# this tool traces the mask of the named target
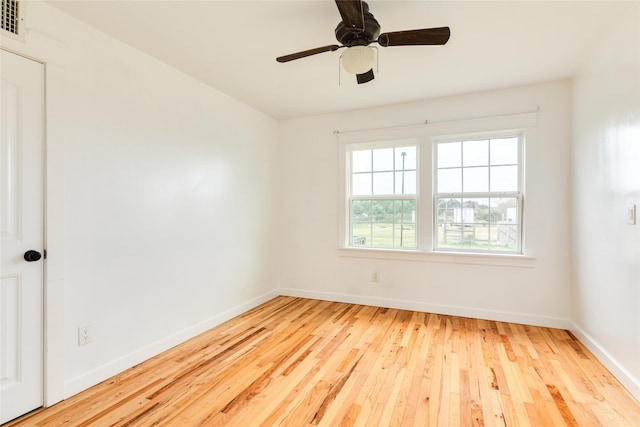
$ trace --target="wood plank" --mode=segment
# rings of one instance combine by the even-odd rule
[[[285,425],[308,426],[423,425],[442,426],[578,426],[639,426],[640,405],[572,334],[562,330],[377,307],[286,297],[278,297],[50,408],[40,410],[10,423],[6,427],[83,426],[260,426]]]

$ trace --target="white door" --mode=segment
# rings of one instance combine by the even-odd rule
[[[1,103],[0,202],[1,227],[0,314],[0,424],[41,406],[43,402],[43,273],[44,259],[34,260],[38,255],[32,252],[29,263],[27,251],[43,252],[43,161],[44,139],[44,68],[42,64],[5,51],[0,49]]]

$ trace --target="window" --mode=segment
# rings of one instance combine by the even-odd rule
[[[530,224],[524,222],[524,206],[537,203],[537,199],[525,198],[526,170],[526,149],[537,146],[537,112],[532,112],[355,131],[336,132],[339,147],[340,181],[338,209],[340,213],[338,243],[341,255],[366,258],[410,260],[427,260],[436,262],[491,263],[498,265],[527,265],[532,258],[527,252],[525,237]]]
[[[416,223],[418,202],[417,193],[417,147],[413,145],[373,147],[372,149],[359,146],[349,148],[349,196],[348,200],[349,210],[349,245],[359,247],[406,249],[417,249],[417,234]]]
[[[435,167],[433,176],[435,189],[434,206],[434,249],[438,250],[505,253],[521,253],[521,208],[522,204],[521,181],[522,172],[521,161],[522,133],[475,136],[470,138],[436,139],[434,146]]]

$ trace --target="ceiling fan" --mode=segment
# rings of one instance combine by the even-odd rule
[[[373,48],[368,46],[373,42],[383,47],[394,46],[423,45],[445,45],[450,37],[450,27],[443,27],[389,32],[380,34],[380,24],[369,11],[369,7],[366,2],[359,0],[336,0],[336,4],[342,19],[335,29],[336,38],[341,45],[334,44],[298,52],[278,57],[276,60],[281,63],[287,62],[325,52],[335,51],[341,48],[348,48],[341,57],[343,65],[346,71],[356,75],[358,85],[374,80],[373,66],[375,55]]]

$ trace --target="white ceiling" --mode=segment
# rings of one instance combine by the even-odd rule
[[[90,0],[79,1],[49,0],[54,6],[112,36],[275,118],[282,119],[362,108],[547,81],[571,77],[597,41],[632,4],[628,1],[382,1],[370,0],[369,7],[385,32],[409,29],[450,26],[452,35],[446,46],[418,46],[379,48],[379,71],[374,81],[358,86],[353,76],[343,72],[339,80],[339,50],[282,64],[275,61],[277,56],[320,46],[337,43],[333,31],[341,18],[333,1],[244,1]]]

